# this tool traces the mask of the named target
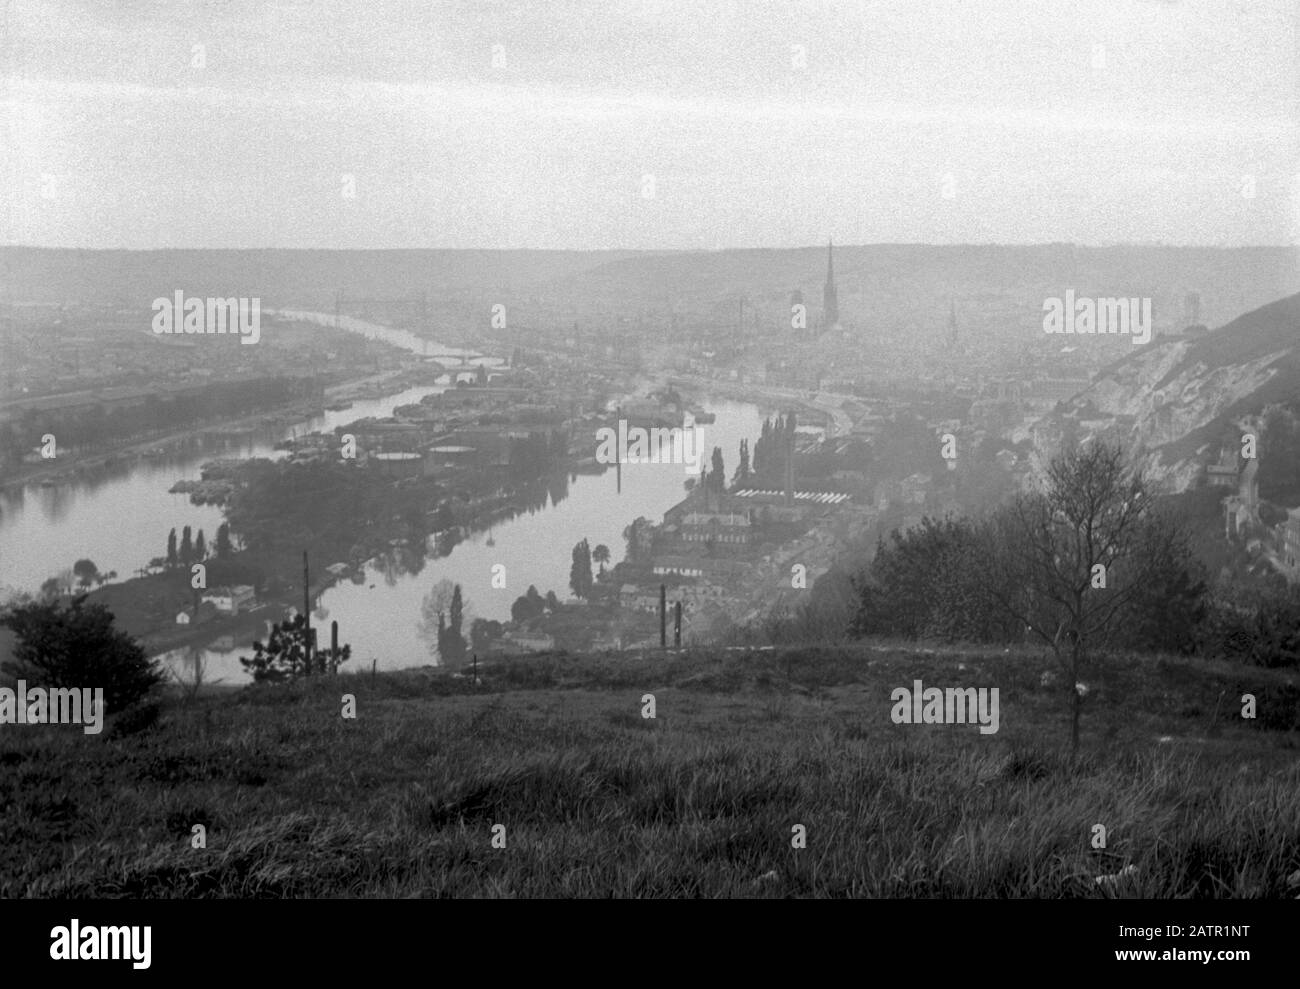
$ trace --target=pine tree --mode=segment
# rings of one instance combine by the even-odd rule
[[[722,451],[720,447],[715,446],[712,455],[712,469],[710,473],[710,479],[713,487],[717,492],[721,493],[725,491],[725,470]]]
[[[194,547],[194,558],[196,562],[201,562],[206,558],[207,552],[205,537],[202,529],[200,529],[195,540]]]
[[[765,418],[762,427],[760,436],[755,447],[753,461],[753,470],[756,475],[761,475],[767,468],[768,443],[771,431],[769,420]]]
[[[569,585],[575,596],[585,598],[589,597],[593,584],[593,579],[591,567],[591,553],[588,541],[586,537],[573,548],[572,561]]]
[[[229,532],[229,525],[223,522],[219,527],[217,531],[215,548],[216,556],[220,559],[224,560],[229,558],[232,553],[232,547]]]
[[[183,566],[188,567],[191,561],[193,554],[193,545],[192,540],[191,529],[188,525],[183,527],[180,549],[179,551],[180,561]]]
[[[450,620],[445,630],[440,630],[439,649],[443,662],[451,664],[457,664],[463,661],[467,648],[462,634],[463,614],[463,602],[461,585],[455,584],[450,605]]]
[[[732,484],[732,488],[740,488],[747,484],[750,473],[749,448],[747,439],[741,439],[739,450],[739,463]]]
[[[516,599],[511,608],[511,619],[514,623],[519,624],[527,620],[531,617],[530,610],[530,605],[526,595],[522,595]]]
[[[638,518],[624,528],[623,535],[627,543],[625,559],[630,562],[635,562],[640,556],[639,536],[639,526],[642,520]],[[701,478],[701,485],[704,479]]]
[[[169,533],[167,545],[167,566],[172,569],[178,565],[177,538],[177,534],[174,526]]]
[[[453,594],[450,606],[450,615],[449,626],[451,631],[456,635],[460,636],[463,617],[463,602],[461,585],[457,583],[454,587]]]
[[[273,625],[267,642],[254,641],[254,657],[240,659],[241,664],[252,676],[255,682],[284,682],[313,674],[308,662],[309,653],[306,615],[300,613]],[[350,645],[343,645],[336,662],[341,663],[350,657]],[[337,672],[335,665],[331,672]]]

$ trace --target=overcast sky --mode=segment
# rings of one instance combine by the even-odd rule
[[[1295,0],[778,0],[467,2],[305,0],[300,3],[5,0],[0,6],[0,182],[0,243],[71,247],[590,248],[776,247],[836,242],[1155,242],[1216,245],[1300,243],[1300,4]]]

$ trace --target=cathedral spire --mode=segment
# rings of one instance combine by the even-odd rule
[[[827,330],[838,326],[839,320],[837,293],[834,279],[833,262],[833,241],[828,241],[828,259],[827,276],[824,291],[823,305],[824,311],[824,324]]]

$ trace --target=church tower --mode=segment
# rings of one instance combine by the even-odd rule
[[[828,330],[839,328],[839,316],[837,294],[834,280],[833,263],[833,242],[828,242],[828,266],[823,298],[824,320],[824,328]]]

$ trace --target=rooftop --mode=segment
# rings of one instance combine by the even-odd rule
[[[832,505],[846,501],[851,497],[847,494],[838,492],[793,491],[793,500],[799,502]],[[779,490],[757,489],[746,489],[731,493],[734,497],[743,498],[772,497],[784,497],[784,492]]]

